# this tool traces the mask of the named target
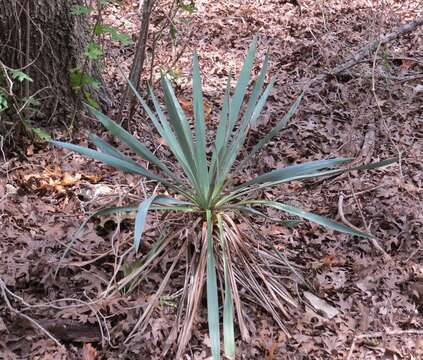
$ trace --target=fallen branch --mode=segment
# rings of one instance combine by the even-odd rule
[[[408,330],[387,330],[383,332],[373,332],[361,334],[354,336],[350,349],[348,354],[347,359],[348,360],[352,359],[352,356],[355,345],[357,340],[367,339],[388,336],[410,335],[423,335],[423,330],[419,330],[412,329]]]
[[[0,277],[0,299],[3,298],[9,310],[22,318],[17,320],[25,327],[32,327],[40,330],[59,346],[63,346],[59,340],[67,342],[98,342],[101,340],[103,347],[106,341],[112,346],[105,316],[102,315],[100,311],[95,309],[94,304],[98,303],[101,299],[93,301],[85,294],[89,301],[89,303],[75,298],[65,298],[53,301],[49,303],[37,304],[32,305],[28,303],[21,297],[12,292],[6,285]],[[98,323],[98,326],[86,323],[80,323],[71,319],[34,319],[24,312],[30,309],[50,307],[56,309],[62,310],[68,308],[79,308],[87,306],[94,313]],[[25,306],[22,310],[18,310],[13,306],[9,297],[21,303]],[[60,306],[55,305],[58,302],[76,302],[80,304]],[[106,334],[101,326],[101,317],[103,320]]]
[[[409,33],[413,31],[417,28],[423,25],[423,17],[422,17],[401,26],[398,29],[383,36],[379,39],[374,41],[367,47],[363,48],[354,55],[347,61],[335,67],[334,71],[330,75],[336,75],[352,67],[366,58],[373,54],[377,49],[379,47],[394,40],[403,35]]]
[[[47,330],[57,338],[65,342],[85,342],[83,343],[101,342],[102,336],[98,326],[89,324],[83,324],[71,319],[40,319],[36,322]]]
[[[23,318],[35,327],[42,331],[44,334],[56,343],[56,345],[62,348],[63,346],[57,339],[57,338],[50,333],[44,326],[29,316],[21,312],[13,307],[8,298],[7,293],[11,293],[10,291],[2,280],[0,278],[0,288],[1,294],[5,303],[10,311]]]
[[[142,22],[136,46],[136,50],[133,63],[130,70],[129,80],[138,92],[139,90],[141,73],[145,60],[150,19],[154,3],[154,0],[144,0],[142,18]],[[134,97],[130,91],[129,83],[124,84],[124,89],[118,115],[118,122],[122,123],[123,110],[128,97],[130,101],[129,116],[127,125],[129,126],[129,121],[131,120],[135,107],[135,102]]]

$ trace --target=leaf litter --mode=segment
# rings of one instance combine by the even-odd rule
[[[271,317],[251,300],[244,309],[250,342],[237,341],[242,359],[322,359],[363,359],[390,358],[417,359],[423,356],[422,338],[423,284],[423,234],[422,167],[423,149],[421,79],[407,80],[422,72],[423,36],[421,28],[396,40],[380,51],[373,70],[373,58],[367,59],[344,73],[320,82],[311,82],[316,76],[330,71],[383,32],[388,32],[401,23],[422,15],[414,1],[388,1],[370,6],[368,1],[293,2],[275,1],[259,2],[235,1],[198,2],[195,14],[181,14],[177,46],[184,47],[184,36],[192,28],[196,30],[188,42],[187,49],[176,65],[182,76],[177,90],[184,107],[189,110],[191,53],[195,48],[200,56],[203,73],[206,77],[204,89],[209,122],[213,122],[224,88],[224,76],[238,74],[246,48],[254,34],[259,34],[261,56],[268,48],[272,73],[277,73],[277,81],[263,117],[255,129],[258,138],[286,110],[296,94],[307,87],[307,94],[296,117],[287,129],[259,155],[263,161],[253,162],[238,176],[243,180],[280,166],[337,155],[370,160],[401,155],[401,166],[336,178],[281,186],[262,194],[265,198],[304,203],[308,209],[341,221],[338,200],[343,195],[343,216],[360,229],[370,228],[392,259],[388,262],[366,241],[331,232],[307,222],[291,229],[263,223],[260,229],[312,283],[315,292],[311,294],[299,289],[303,303],[284,320],[292,336],[286,337]],[[123,344],[171,265],[175,254],[166,254],[155,269],[147,274],[139,287],[101,299],[99,295],[110,283],[121,254],[129,248],[132,231],[131,218],[110,217],[93,221],[72,247],[56,278],[54,273],[70,236],[90,212],[107,204],[145,198],[152,194],[155,185],[91,162],[77,155],[68,156],[58,150],[30,148],[27,162],[15,157],[1,166],[0,191],[1,244],[0,277],[10,291],[20,297],[12,298],[13,306],[39,322],[71,320],[76,328],[84,326],[102,335],[95,342],[87,335],[86,341],[67,340],[62,348],[0,304],[0,354],[12,359],[30,355],[33,359],[132,358],[160,359],[177,314],[174,305],[179,300],[178,290],[184,286],[184,268],[176,268],[146,330]],[[124,1],[112,5],[104,20],[114,23],[120,22],[136,34],[139,23],[138,2]],[[210,357],[206,315],[203,311],[196,320],[187,358],[204,359]],[[166,159],[169,153],[139,112],[135,115],[131,130]],[[145,253],[162,231],[180,225],[183,219],[165,219],[164,225],[148,227],[141,253]],[[106,73],[112,91],[116,95],[124,82],[113,60],[106,61]],[[172,64],[172,42],[163,37],[157,47],[157,62],[164,66]],[[119,51],[111,46],[110,53],[122,60],[122,69],[129,68],[132,55],[121,59]],[[137,266],[138,255],[131,253],[125,271]],[[146,220],[148,224],[158,224],[155,214]],[[372,92],[372,77],[376,82],[377,100]],[[254,136],[249,139],[250,147],[255,144]]]

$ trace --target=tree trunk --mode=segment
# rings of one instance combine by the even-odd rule
[[[70,84],[70,70],[84,63],[84,53],[89,34],[87,33],[88,25],[83,16],[71,16],[71,8],[76,5],[83,5],[83,0],[0,0],[0,61],[10,68],[20,69],[32,78],[33,82],[26,81],[14,84],[14,92],[16,96],[26,97],[36,94],[35,98],[40,104],[39,118],[66,122],[66,116],[72,113],[78,100]],[[85,66],[86,72],[95,78],[99,77],[94,64],[89,63]]]

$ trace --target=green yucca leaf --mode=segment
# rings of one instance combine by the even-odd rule
[[[255,38],[251,44],[247,53],[245,61],[239,76],[239,79],[236,86],[233,97],[232,96],[230,104],[229,121],[229,129],[230,133],[233,131],[241,109],[245,96],[248,86],[252,67],[254,60],[256,52],[257,44],[257,38]]]
[[[127,160],[103,153],[84,147],[68,143],[57,141],[52,141],[51,143],[57,146],[71,150],[100,161],[106,164],[128,172],[137,174],[142,175],[152,180],[155,180],[161,183],[169,186],[175,189],[175,186],[168,181],[161,177],[151,172],[140,165],[134,163]]]
[[[320,177],[334,175],[338,175],[342,173],[350,171],[349,169],[336,169],[319,172],[311,173],[307,173],[307,174],[289,177],[282,177],[277,181],[261,183],[257,187],[243,186],[246,184],[241,184],[227,195],[220,198],[216,205],[216,206],[220,206],[230,201],[244,196],[250,193],[258,191],[265,188],[269,188],[280,184],[289,182],[315,178]]]
[[[248,206],[238,205],[233,205],[226,207],[229,209],[234,209],[239,210],[247,214],[248,215],[263,217],[263,218],[287,227],[292,227],[302,223],[302,220],[283,220],[275,218],[270,217],[256,209]]]
[[[268,58],[268,54],[266,53],[264,61],[258,77],[255,83],[249,100],[247,106],[247,108],[244,114],[243,118],[251,123],[252,125],[253,121],[253,115],[256,110],[258,100],[262,91],[263,86],[267,72],[269,59]],[[273,79],[270,83],[274,82]],[[271,87],[274,85],[272,83]]]
[[[378,168],[386,166],[394,163],[398,161],[398,157],[394,158],[388,159],[379,162],[362,165],[345,169],[338,169],[330,170],[319,172],[311,173],[307,173],[303,175],[299,175],[290,177],[282,177],[278,180],[271,182],[262,183],[257,187],[250,187],[246,186],[246,183],[242,184],[232,191],[230,194],[223,197],[218,201],[216,205],[219,206],[239,197],[244,196],[249,193],[257,191],[264,188],[269,188],[276,185],[283,183],[302,180],[319,177],[328,176],[340,175],[340,174],[357,170],[366,170]],[[281,171],[285,169],[290,169],[288,168],[281,169]],[[254,182],[255,178],[251,181]],[[266,174],[262,176],[266,176]],[[252,185],[251,183],[248,185]]]
[[[154,204],[163,205],[174,205],[185,206],[189,206],[193,205],[191,202],[187,201],[185,201],[169,197],[161,196],[157,196],[154,202]]]
[[[177,206],[179,205],[170,206],[156,205],[154,204],[150,206],[150,210],[170,211],[183,212],[198,212],[198,207],[188,206]]]
[[[363,165],[356,166],[349,169],[347,170],[349,171],[353,171],[357,170],[357,171],[374,169],[387,166],[395,163],[399,161],[399,157],[395,157],[393,158],[387,159],[377,162],[375,162]]]
[[[150,96],[160,120],[160,127],[162,131],[159,131],[160,135],[163,137],[180,164],[183,169],[185,174],[188,178],[191,183],[195,183],[195,179],[193,171],[185,154],[177,138],[172,130],[168,121],[162,110],[158,101],[151,88],[149,88],[149,92]]]
[[[126,161],[131,162],[137,165],[135,161],[128,157],[123,154],[114,147],[104,141],[96,135],[91,133],[90,132],[89,137],[89,138],[94,145],[98,148],[104,153]]]
[[[238,155],[239,151],[245,140],[247,133],[249,124],[255,122],[261,111],[273,87],[274,80],[273,79],[266,89],[253,111],[252,114],[244,118],[236,135],[227,153],[227,158],[223,159],[224,168],[222,171],[221,177],[222,177],[221,181],[225,181],[225,179],[230,171]]]
[[[221,120],[222,129],[224,129],[224,135],[222,141],[222,130],[220,133],[218,128],[218,136],[216,140],[217,154],[214,162],[212,163],[215,177],[212,181],[216,184],[211,197],[212,198],[216,197],[221,192],[226,176],[230,169],[234,160],[231,158],[236,158],[236,154],[240,141],[239,137],[232,140],[231,146],[231,137],[235,129],[236,122],[238,118],[246,93],[255,56],[257,44],[257,39],[254,39],[250,46],[235,89],[233,97],[229,97],[229,90],[227,98],[225,93],[225,99],[229,104],[224,103],[220,120]],[[254,89],[253,94],[247,107],[247,112],[252,109],[260,92],[262,83],[264,80],[265,71],[262,71]],[[249,121],[248,116],[244,118],[244,122]],[[267,69],[267,62],[265,58],[265,66]],[[227,90],[230,84],[228,78],[228,83]],[[227,113],[227,122],[226,119],[226,111]],[[222,123],[222,115],[224,121]],[[221,151],[226,148],[226,151]]]
[[[193,203],[189,201],[178,200],[174,198],[161,196],[157,196],[154,201],[149,208],[151,210],[169,211],[188,212],[194,212],[198,211],[198,207]]]
[[[84,228],[92,218],[96,217],[105,216],[113,214],[122,213],[134,212],[138,209],[137,208],[136,206],[124,206],[120,207],[114,207],[102,208],[98,210],[97,210],[88,216],[73,235],[72,238],[78,238],[79,236],[82,232]]]
[[[194,149],[194,144],[188,122],[182,109],[175,95],[169,80],[164,76],[161,81],[164,92],[164,97],[169,117],[169,121],[176,133],[178,142],[188,164],[189,171],[192,175],[190,179],[192,187],[194,187],[199,198],[199,202],[204,206],[206,205],[207,195],[204,191],[204,187],[200,180],[199,170],[194,157],[195,152]]]
[[[217,284],[215,263],[213,245],[213,222],[211,210],[206,210],[207,232],[207,305],[209,333],[210,337],[212,354],[213,360],[220,360],[220,339],[219,316],[218,289]]]
[[[236,350],[234,330],[234,315],[233,306],[232,291],[230,285],[230,280],[227,271],[228,263],[226,254],[224,254],[225,262],[224,276],[225,288],[224,308],[223,317],[224,344],[224,351],[226,356],[230,359],[234,359]]]
[[[245,204],[254,205],[259,205],[267,207],[271,207],[282,211],[305,219],[311,221],[328,228],[334,230],[339,231],[351,235],[367,238],[374,238],[374,236],[370,234],[364,232],[358,231],[347,226],[333,221],[325,217],[309,212],[305,211],[289,205],[277,202],[272,201],[260,200],[250,200],[241,203]]]
[[[127,80],[130,87],[132,91],[135,95],[150,119],[151,119],[154,125],[161,136],[163,137],[164,132],[163,127],[152,110],[148,105],[146,102],[133,85],[131,81]],[[149,86],[149,91],[150,95],[154,95],[150,88]],[[159,113],[157,110],[156,108],[157,113]]]
[[[234,136],[233,140],[226,153],[224,158],[222,160],[222,168],[220,176],[220,183],[217,184],[216,194],[219,193],[228,174],[229,173],[241,147],[245,141],[249,125],[255,122],[260,114],[263,107],[273,87],[274,79],[269,83],[261,97],[260,96],[266,75],[268,64],[267,54],[258,78],[254,86],[253,91],[247,105],[247,108],[242,118],[239,128]],[[230,141],[228,137],[226,141]]]
[[[230,97],[230,77],[228,77],[223,106],[220,115],[220,123],[216,134],[215,147],[215,153],[213,154],[210,175],[213,186],[209,195],[209,199],[220,193],[224,180],[226,165],[225,160],[228,155],[227,151],[229,148],[230,138],[234,130],[235,126],[248,86],[251,70],[256,52],[257,40],[254,39],[248,50],[246,59],[242,68],[234,93],[233,97]]]
[[[258,184],[274,182],[283,181],[289,178],[292,178],[312,173],[318,170],[326,168],[331,168],[339,166],[348,162],[351,162],[355,158],[344,158],[340,158],[324,160],[311,161],[307,163],[294,165],[274,170],[263,175],[259,176],[236,187],[235,190],[240,189],[247,187],[251,185]]]
[[[265,188],[269,187],[285,182],[295,181],[318,177],[327,176],[339,175],[346,172],[366,170],[374,169],[386,166],[397,162],[399,158],[395,157],[395,158],[388,159],[378,162],[371,163],[352,167],[343,169],[336,169],[313,173],[311,171],[302,175],[300,174],[290,177],[283,178],[266,183],[259,186],[259,188]],[[348,157],[346,161],[346,162],[350,161]],[[332,161],[330,160],[321,160],[324,161]],[[336,158],[332,160],[337,160]]]
[[[198,171],[200,185],[202,185],[204,197],[209,193],[209,183],[210,183],[207,163],[206,152],[205,118],[204,115],[203,98],[199,64],[197,54],[194,52],[192,68],[193,80],[193,112],[194,114],[196,139],[194,146],[196,164]]]
[[[138,155],[142,158],[146,160],[160,168],[164,173],[172,178],[176,182],[181,185],[182,184],[181,180],[176,177],[174,173],[167,168],[162,161],[161,161],[144,145],[128,132],[115,122],[105,115],[96,109],[86,103],[86,106],[93,115],[116,137],[127,145]]]
[[[258,142],[240,163],[237,168],[237,169],[241,167],[248,161],[265,145],[284,128],[285,128],[288,122],[296,112],[303,97],[305,93],[301,93],[299,97],[295,101],[288,112],[284,116],[281,120],[279,120],[277,124]]]
[[[265,90],[263,94],[256,105],[250,119],[250,123],[251,125],[255,125],[259,116],[260,116],[262,110],[274,86],[276,79],[277,78],[273,77],[272,78]]]
[[[242,118],[240,125],[238,130],[234,136],[235,137],[232,142],[232,146],[230,152],[233,153],[233,151],[237,152],[238,146],[244,142],[244,137],[242,137],[246,130],[249,124],[253,122],[252,115],[256,112],[257,104],[259,98],[262,91],[263,86],[268,66],[268,55],[266,54],[261,70],[257,79],[254,85],[253,90],[249,99],[247,103],[247,107]],[[270,88],[269,93],[273,85],[273,79],[267,88]],[[229,143],[230,138],[228,133],[225,141]],[[257,112],[260,113],[261,110]]]
[[[224,154],[222,152],[222,148],[226,145],[225,140],[226,135],[228,131],[229,125],[230,89],[230,77],[228,77],[224,95],[223,105],[219,115],[219,125],[216,133],[215,144],[215,150],[213,155],[217,155],[222,159]]]
[[[141,239],[142,233],[143,233],[147,217],[148,211],[153,201],[156,199],[157,195],[153,195],[140,203],[137,210],[137,214],[135,220],[134,241],[134,245],[135,251],[138,251]]]
[[[224,283],[225,289],[224,298],[223,321],[224,343],[224,348],[225,356],[230,359],[234,359],[236,350],[234,330],[234,315],[233,304],[232,291],[229,273],[229,268],[230,264],[228,260],[227,253],[225,246],[225,238],[222,219],[221,216],[217,216],[217,220],[219,233],[219,237],[221,245],[223,255],[224,269]]]
[[[192,173],[187,160],[167,120],[161,109],[157,99],[154,94],[151,88],[149,86],[149,94],[153,103],[156,112],[159,117],[159,120],[152,110],[133,85],[129,80],[127,80],[130,87],[133,92],[139,101],[156,128],[160,135],[166,142],[174,155],[183,169],[185,174],[192,184],[194,181],[194,176]]]
[[[221,166],[223,163],[223,158],[225,157],[228,146],[225,142],[225,135],[229,126],[229,113],[230,91],[230,78],[228,78],[227,84],[224,97],[223,104],[219,117],[220,121],[216,134],[215,143],[215,149],[213,153],[210,168],[210,185],[209,190],[208,201],[210,201],[213,196],[215,189],[216,184],[221,182],[219,178],[222,173]]]
[[[161,82],[164,93],[164,97],[166,106],[169,116],[169,120],[177,136],[180,145],[191,168],[194,175],[198,175],[197,174],[194,158],[194,149],[192,136],[188,122],[170,83],[169,79],[163,76]]]

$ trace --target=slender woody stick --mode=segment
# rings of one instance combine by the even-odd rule
[[[142,18],[142,22],[136,46],[136,51],[134,57],[134,61],[131,68],[129,79],[136,89],[139,90],[140,78],[145,58],[147,41],[148,35],[148,31],[152,9],[154,4],[154,0],[144,0]],[[124,106],[129,96],[130,102],[130,111],[128,121],[128,125],[133,113],[135,106],[134,97],[130,95],[130,89],[129,84],[125,84],[122,98],[118,115],[118,122],[122,123],[122,115]]]

